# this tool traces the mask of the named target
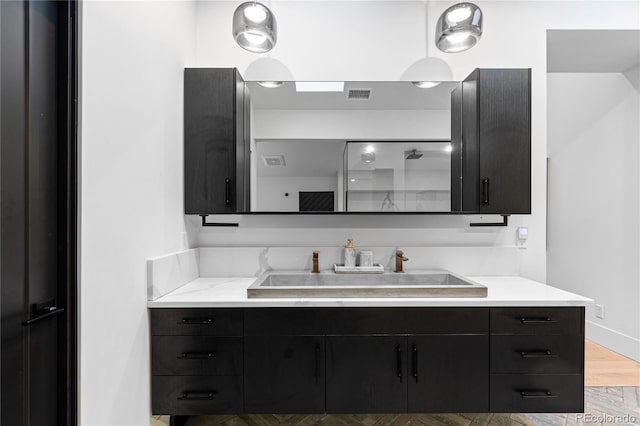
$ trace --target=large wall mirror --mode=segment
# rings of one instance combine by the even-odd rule
[[[287,82],[279,84],[247,82],[251,97],[251,212],[349,213],[380,212],[386,213],[419,212],[447,213],[451,211],[451,196],[461,191],[451,185],[460,185],[460,179],[452,176],[452,155],[459,155],[451,146],[451,93],[460,83],[444,82],[426,87],[409,82]]]

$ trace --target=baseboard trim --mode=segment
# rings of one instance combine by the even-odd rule
[[[587,320],[586,323],[586,338],[593,341],[598,344],[623,355],[640,363],[640,339],[624,334],[591,321]]]

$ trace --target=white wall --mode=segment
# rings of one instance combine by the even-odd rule
[[[275,110],[255,109],[252,116],[253,126],[252,138],[258,139],[407,139],[450,139],[450,110]]]
[[[146,304],[146,258],[178,250],[180,246],[180,234],[184,229],[182,154],[182,112],[183,68],[193,59],[195,7],[191,2],[89,2],[82,3],[81,154],[81,222],[80,337],[80,424],[85,425],[148,425],[150,421],[150,394],[149,337]]]
[[[398,80],[411,65],[428,55],[444,59],[451,67],[454,79],[461,80],[476,67],[519,67],[532,69],[532,215],[512,218],[510,227],[502,230],[486,230],[486,244],[493,244],[497,241],[510,241],[517,225],[529,226],[529,238],[527,250],[522,251],[521,275],[544,282],[546,278],[546,89],[546,29],[619,28],[639,28],[640,5],[634,1],[592,1],[588,2],[560,1],[476,1],[484,13],[484,34],[479,44],[469,51],[455,54],[445,54],[435,49],[433,41],[435,24],[439,15],[451,2],[434,1],[428,2],[376,1],[330,2],[308,1],[301,2],[271,1],[271,6],[278,19],[278,44],[269,55],[283,63],[297,80]],[[196,54],[198,66],[236,66],[243,72],[255,59],[266,56],[250,54],[236,46],[231,35],[231,16],[237,4],[233,2],[200,2],[197,7]],[[222,245],[273,237],[296,244],[301,238],[311,245],[318,239],[341,241],[343,233],[337,220],[327,219],[323,229],[300,236],[296,229],[283,227],[292,221],[286,217],[272,217],[268,220],[249,218],[242,223],[250,225],[230,233],[226,230],[204,230],[190,226],[190,239],[195,243]],[[428,217],[418,221],[408,220],[421,229],[416,231],[428,245],[446,235],[449,241],[461,245],[474,244],[475,238],[465,239],[457,227],[465,224],[465,220],[444,220],[452,227],[446,231],[440,228],[441,219]],[[386,243],[393,245],[407,244],[410,240],[390,228],[406,223],[387,218],[373,218],[362,222],[373,227]],[[317,218],[306,218],[299,226],[309,226]],[[275,237],[269,228],[275,226],[280,229]],[[497,232],[505,235],[499,238],[492,238]],[[270,244],[266,239],[255,244]],[[266,73],[261,79],[270,80]]]
[[[590,297],[605,308],[605,319],[595,318],[594,309],[587,309],[587,336],[640,362],[640,93],[622,73],[596,74],[585,73],[579,74],[562,73],[548,75],[549,234],[547,262],[549,284]]]
[[[90,1],[82,3],[82,119],[81,260],[80,405],[82,425],[140,425],[149,423],[149,341],[146,307],[145,258],[178,250],[183,223],[182,192],[182,69],[186,66],[238,67],[243,72],[255,59],[266,56],[247,53],[235,44],[231,35],[231,16],[238,2],[108,2]],[[334,246],[350,236],[363,244],[397,246],[513,246],[514,225],[525,224],[530,227],[529,249],[522,251],[520,273],[529,278],[545,281],[546,51],[545,29],[615,28],[638,28],[639,2],[477,1],[485,13],[485,32],[479,45],[464,53],[447,55],[433,48],[433,29],[438,16],[452,2],[392,1],[270,2],[279,23],[279,41],[271,56],[283,62],[298,80],[398,80],[407,68],[427,54],[445,59],[451,65],[454,79],[462,79],[475,67],[533,67],[532,121],[533,215],[513,219],[510,229],[470,229],[465,217],[229,217],[241,221],[241,229],[201,230],[195,218],[186,219],[191,241],[194,245],[285,245]]]
[[[304,191],[334,191],[334,210],[338,205],[338,175],[333,177],[323,176],[299,176],[277,177],[261,177],[258,185],[256,189],[257,195],[257,204],[259,211],[299,211],[299,192]],[[287,196],[283,195],[286,193],[290,194]]]

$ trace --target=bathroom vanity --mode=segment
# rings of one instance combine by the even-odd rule
[[[228,413],[352,413],[525,412],[582,412],[584,386],[584,307],[588,299],[518,277],[474,277],[476,281],[488,288],[488,297],[434,298],[285,298],[279,299],[249,298],[246,291],[256,278],[201,278],[149,303],[152,340],[152,410],[154,414],[181,416]]]
[[[584,387],[584,307],[590,300],[518,277],[466,278],[447,273],[382,277],[387,284],[366,290],[378,277],[298,274],[261,277],[185,279],[182,287],[150,294],[152,413],[176,416],[231,413],[335,413],[582,412]],[[303,90],[301,82],[244,82],[237,69],[185,69],[185,181],[185,214],[206,216],[212,214],[499,214],[505,216],[531,213],[531,69],[477,69],[461,82],[440,82],[427,89],[411,82],[338,82],[336,93]],[[266,263],[265,250],[252,256]],[[183,271],[183,260],[177,259],[178,270]]]

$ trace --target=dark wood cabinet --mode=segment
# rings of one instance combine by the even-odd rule
[[[152,375],[242,375],[242,356],[243,350],[241,337],[181,336],[152,336],[151,345],[152,349]]]
[[[408,348],[409,357],[408,412],[444,413],[451,412],[488,412],[489,402],[488,390],[489,386],[489,335],[450,335],[410,336]]]
[[[327,340],[327,366],[326,385],[327,389],[326,412],[331,413],[394,413],[407,411],[407,344],[405,336],[329,336]]]
[[[152,413],[159,415],[185,416],[192,415],[202,415],[214,413],[237,413],[242,411],[242,376],[152,376]]]
[[[457,146],[461,145],[462,202],[458,204],[452,198],[452,211],[474,212],[485,214],[531,214],[531,69],[477,69],[461,83],[461,93],[453,92],[452,97],[452,145],[455,152]]]
[[[237,69],[187,68],[184,73],[184,172],[185,214],[241,213],[249,210],[249,172],[250,144],[248,114],[249,108],[248,93],[243,80]]]
[[[460,85],[451,92],[451,167],[450,171],[451,179],[451,211],[456,212],[462,211],[463,178],[462,161],[463,157],[462,152],[463,147],[462,142],[462,86]]]
[[[281,414],[322,413],[385,413],[508,412],[581,412],[583,407],[584,347],[584,308],[569,307],[439,308],[316,308],[286,308],[207,309],[152,309],[150,314],[152,354],[152,414],[189,415],[230,413]]]
[[[243,309],[233,309],[187,308],[189,309],[152,309],[150,313],[151,337],[151,359],[152,413],[160,415],[195,415],[215,413],[237,413],[243,411],[243,378],[242,373]]]
[[[475,69],[451,94],[451,212],[489,214],[531,214],[531,69]],[[250,213],[250,127],[250,92],[236,68],[186,68],[184,76],[184,194],[185,214],[201,214]]]
[[[542,307],[538,308],[491,308],[490,412],[582,412],[584,408],[584,308]]]
[[[325,411],[325,358],[324,337],[312,336],[247,336],[244,343],[245,413],[321,413]]]

